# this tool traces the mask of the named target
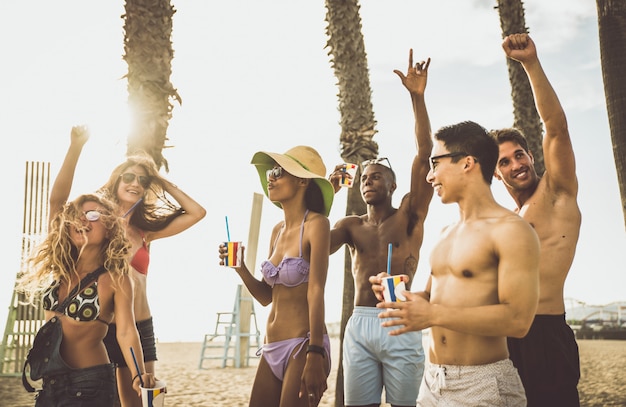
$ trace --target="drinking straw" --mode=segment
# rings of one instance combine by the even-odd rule
[[[225,220],[227,236],[228,241],[230,241],[230,234],[229,229],[228,216],[225,216]]]
[[[387,269],[387,273],[390,274],[391,274],[391,267],[392,249],[392,243],[389,243],[388,246],[388,250]]]
[[[144,199],[142,198],[141,198],[135,202],[131,207],[122,217],[122,218],[126,218],[131,211]]]
[[[140,369],[135,355],[132,345],[130,348],[131,353],[137,372],[140,382],[141,387],[145,387],[144,384],[141,374]]]

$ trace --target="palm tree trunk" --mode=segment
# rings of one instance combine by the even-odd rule
[[[512,89],[512,96],[514,112],[514,120],[513,127],[521,130],[528,140],[529,148],[532,152],[535,159],[535,168],[538,174],[543,174],[545,170],[543,155],[542,142],[543,127],[538,113],[535,106],[532,90],[527,75],[519,62],[506,58],[510,81]],[[504,38],[511,34],[528,32],[525,21],[523,4],[521,0],[497,0],[497,8],[499,12],[501,26]]]
[[[338,93],[341,130],[340,141],[342,158],[348,163],[360,164],[364,160],[378,156],[378,145],[372,139],[376,132],[376,127],[371,99],[371,91],[367,61],[361,28],[360,7],[358,0],[326,0],[327,13],[326,17],[329,54],[334,72],[338,81],[339,95]],[[335,406],[343,406],[343,371],[342,366],[344,329],[353,309],[355,289],[351,266],[350,254],[346,251],[344,266],[344,284],[340,339],[340,355],[335,396]],[[346,215],[362,214],[366,213],[366,206],[360,194],[360,170],[356,173],[354,185],[348,191]]]
[[[613,148],[625,225],[626,229],[626,68],[626,53],[623,46],[626,42],[626,3],[622,0],[597,0],[597,5],[601,61],[605,95]]]
[[[182,103],[180,97],[170,81],[173,52],[171,40],[172,26],[172,18],[175,11],[169,0],[125,0],[124,26],[125,36],[124,40],[125,60],[128,65],[128,72],[126,76],[128,80],[129,105],[131,109],[132,121],[127,148],[127,156],[140,151],[148,153],[154,160],[158,168],[164,167],[168,170],[167,162],[162,154],[167,138],[166,134],[173,107],[171,99],[175,99]]]

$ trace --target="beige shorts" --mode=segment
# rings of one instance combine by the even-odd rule
[[[417,406],[439,406],[443,405],[452,407],[459,406],[491,406],[514,407],[527,405],[524,388],[518,374],[517,370],[508,358],[491,364],[472,366],[440,365],[429,364],[425,370],[418,397]]]

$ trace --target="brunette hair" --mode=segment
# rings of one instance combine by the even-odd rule
[[[138,203],[129,220],[129,224],[143,231],[158,231],[163,229],[168,225],[177,217],[183,213],[183,209],[170,201],[162,187],[151,181],[149,186],[145,189],[143,199]],[[150,180],[157,178],[158,171],[154,161],[146,154],[138,153],[132,156],[129,156],[125,162],[117,166],[112,172],[107,182],[98,191],[114,202],[119,203],[117,192],[122,176],[128,168],[135,166],[141,166],[145,171]]]

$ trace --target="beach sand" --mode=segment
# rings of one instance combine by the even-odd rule
[[[157,376],[167,382],[166,406],[196,407],[247,406],[249,394],[256,370],[257,358],[251,359],[250,367],[236,368],[232,367],[232,359],[223,369],[221,359],[204,360],[203,369],[198,369],[201,343],[158,343],[158,353]],[[582,406],[593,407],[626,406],[626,341],[596,340],[579,340],[581,367],[581,378],[579,389]],[[0,376],[0,407],[26,407],[34,405],[34,397],[23,389],[20,377]],[[334,407],[334,398],[338,356],[339,339],[334,337],[331,341],[333,366],[328,382],[328,389],[319,405],[323,407]],[[210,355],[219,355],[220,349],[211,350]],[[384,403],[380,406],[390,406]]]

